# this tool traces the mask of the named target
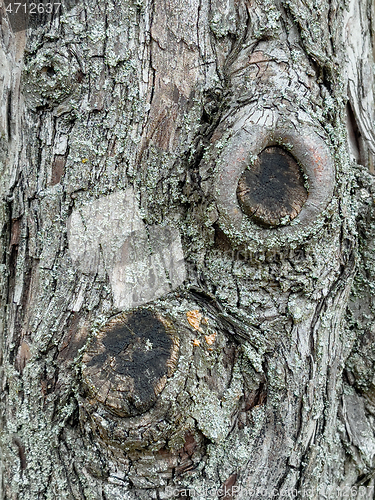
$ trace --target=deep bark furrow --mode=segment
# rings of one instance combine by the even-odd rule
[[[30,30],[12,33],[2,5],[0,49],[1,267],[1,429],[2,484],[0,498],[119,499],[215,498],[219,488],[232,488],[223,498],[261,499],[264,491],[320,500],[328,487],[338,499],[343,488],[355,486],[367,499],[374,495],[375,415],[374,367],[374,194],[374,10],[371,2],[324,0],[266,0],[262,1],[170,0],[103,2],[72,5],[48,24],[36,19]],[[120,336],[110,325],[139,321]],[[167,339],[160,347],[162,327]],[[272,161],[263,159],[272,150]]]

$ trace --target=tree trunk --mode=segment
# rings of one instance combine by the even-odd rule
[[[374,498],[375,333],[373,281],[375,270],[374,4],[369,0],[199,0],[123,0],[71,3],[44,14],[30,14],[26,32],[20,18],[1,7],[0,123],[2,252],[1,417],[2,499],[86,499],[255,498]]]

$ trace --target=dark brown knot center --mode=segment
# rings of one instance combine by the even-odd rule
[[[147,411],[155,404],[157,397],[163,389],[169,376],[171,376],[177,364],[179,345],[174,329],[170,321],[148,309],[143,308],[116,316],[103,327],[89,345],[83,357],[83,379],[91,398],[103,404],[109,409],[120,416],[133,416],[141,414]]]
[[[273,146],[263,150],[252,165],[249,165],[240,178],[237,189],[237,197],[243,212],[254,220],[257,224],[267,227],[272,227],[286,224],[295,218],[300,212],[308,196],[302,172],[298,164],[291,154],[279,147]]]

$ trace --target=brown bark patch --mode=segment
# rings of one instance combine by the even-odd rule
[[[258,389],[248,394],[245,401],[245,412],[249,411],[253,408],[257,406],[261,406],[265,403],[267,399],[267,395],[266,388],[265,384],[261,383]]]
[[[52,186],[58,184],[61,180],[64,174],[65,170],[66,159],[64,155],[56,155],[53,162],[52,166],[52,170],[50,184]]]
[[[84,345],[87,340],[89,332],[89,320],[82,318],[81,314],[77,313],[73,313],[70,318],[59,348],[59,354],[58,359],[64,361],[72,361],[77,355],[79,351]]]
[[[18,372],[22,375],[23,370],[31,356],[30,349],[29,345],[24,341],[23,340],[18,349],[18,350],[15,362],[15,366]]]
[[[229,500],[233,499],[236,492],[233,487],[235,486],[237,479],[237,473],[234,473],[227,479],[221,488],[219,492],[219,497],[223,500]]]
[[[185,434],[185,442],[183,448],[179,450],[178,455],[178,465],[175,470],[176,476],[180,476],[184,474],[194,470],[205,452],[205,448],[203,436],[190,431]]]
[[[20,219],[13,219],[12,222],[11,227],[11,231],[10,248],[15,245],[17,245],[19,244],[20,236]]]

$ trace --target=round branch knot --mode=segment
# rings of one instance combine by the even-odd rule
[[[170,320],[146,308],[143,308],[123,313],[112,318],[98,333],[89,344],[83,357],[83,364],[82,371],[84,384],[88,390],[90,397],[104,405],[119,416],[128,417],[144,413],[154,406],[158,396],[164,388],[168,377],[172,375],[177,365],[179,349],[179,342],[174,328]]]

